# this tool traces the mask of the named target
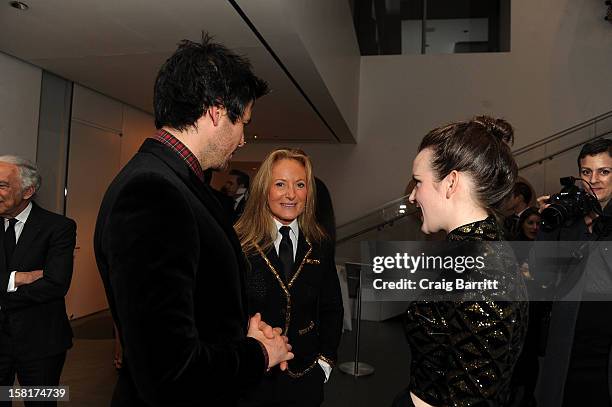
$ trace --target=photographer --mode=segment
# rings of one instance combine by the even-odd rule
[[[608,205],[612,195],[612,140],[600,139],[584,145],[577,160],[580,176],[576,183],[582,190],[566,186],[565,194],[539,197],[538,202],[545,226],[548,218],[548,226],[541,229],[536,240],[563,242],[567,256],[544,260],[541,247],[531,252],[532,263],[536,266],[536,273],[558,276],[555,280],[549,279],[556,291],[552,305],[545,356],[542,360],[538,402],[538,406],[611,406],[612,380],[608,371],[611,359],[612,331],[612,302],[607,301],[612,287],[612,259],[608,259],[608,243],[611,239],[610,224],[612,205]]]

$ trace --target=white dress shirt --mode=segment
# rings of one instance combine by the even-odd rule
[[[32,203],[30,202],[23,211],[18,214],[15,218],[17,221],[14,226],[16,240],[16,244],[18,242],[24,226],[28,218],[32,208]],[[8,283],[7,292],[16,292],[18,287],[15,287],[15,275],[16,271],[12,271],[10,274]],[[8,229],[9,224],[9,220],[6,218],[4,218],[4,232]]]
[[[280,222],[274,217],[274,221],[276,225],[277,233],[276,237],[274,241],[274,245],[277,255],[279,255],[279,248],[282,238],[280,231],[281,226],[290,226],[290,231],[289,236],[292,244],[293,252],[293,260],[295,261],[297,251],[297,247],[299,236],[299,227],[297,219],[294,219],[289,225],[285,225]]]
[[[276,237],[274,241],[274,245],[277,255],[279,255],[279,248],[282,238],[280,231],[281,226],[289,226],[290,228],[289,236],[292,243],[293,252],[293,256],[294,262],[296,257],[299,234],[299,227],[298,220],[294,219],[289,225],[285,225],[280,222],[274,217],[275,226],[276,224],[277,233]],[[318,363],[322,369],[325,375],[325,382],[327,382],[331,373],[332,367],[325,361],[319,358]]]
[[[234,199],[234,209],[235,211],[242,200],[247,198],[247,189],[243,187],[241,187],[237,189]]]

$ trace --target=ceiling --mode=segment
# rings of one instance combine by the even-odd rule
[[[9,7],[7,0],[0,4],[0,24],[2,31],[0,38],[0,51],[26,61],[67,79],[76,82],[150,113],[152,109],[153,84],[158,68],[172,53],[181,39],[199,40],[204,30],[210,33],[220,42],[251,60],[256,74],[269,82],[272,92],[257,102],[252,123],[249,127],[247,137],[257,136],[258,140],[270,141],[338,143],[339,139],[321,114],[291,80],[230,3],[224,0],[185,0],[163,1],[138,0],[23,0],[30,6],[26,12]]]

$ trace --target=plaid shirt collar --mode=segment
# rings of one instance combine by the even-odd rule
[[[188,166],[195,175],[204,183],[204,174],[201,165],[195,156],[183,143],[170,133],[162,129],[159,129],[153,138],[158,141],[167,146],[177,154]]]

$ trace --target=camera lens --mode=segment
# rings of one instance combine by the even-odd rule
[[[548,207],[542,211],[541,216],[542,221],[541,226],[546,230],[551,230],[560,226],[569,216],[567,209],[565,206],[557,204],[553,204]]]

